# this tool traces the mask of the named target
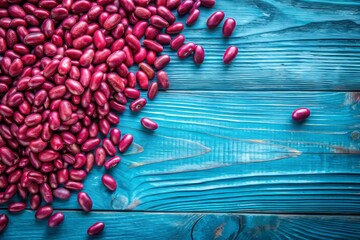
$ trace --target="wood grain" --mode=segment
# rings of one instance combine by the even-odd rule
[[[122,154],[122,163],[109,173],[117,179],[118,189],[113,193],[108,192],[101,183],[100,179],[105,169],[96,169],[90,173],[85,182],[85,190],[94,200],[94,208],[100,210],[182,211],[189,211],[293,213],[360,213],[360,184],[359,137],[359,97],[357,93],[309,92],[210,92],[163,92],[139,114],[124,113],[121,117],[120,129],[125,133],[133,133],[136,142],[126,154]],[[301,106],[308,106],[312,112],[311,117],[302,124],[296,124],[291,121],[291,110]],[[138,121],[145,116],[156,120],[161,127],[154,133],[145,131]],[[67,202],[54,202],[55,208],[79,209],[75,195]]]
[[[201,15],[199,20],[194,26],[186,28],[184,32],[188,42],[192,41],[203,46],[206,52],[205,63],[199,67],[194,65],[192,59],[181,60],[176,57],[176,53],[171,51],[167,48],[166,53],[171,55],[171,64],[165,69],[169,74],[173,90],[297,90],[359,90],[360,76],[360,71],[358,67],[360,63],[360,1],[339,1],[323,0],[319,1],[261,0],[234,0],[232,1],[218,1],[214,9],[201,9]],[[233,36],[228,39],[224,39],[221,34],[221,25],[215,30],[207,30],[206,25],[206,19],[216,10],[223,10],[227,17],[235,18],[238,24]],[[229,66],[223,66],[222,57],[225,50],[229,45],[235,45],[239,47],[239,54],[236,60]],[[186,17],[181,19],[185,21]]]
[[[241,215],[231,214],[209,214],[177,213],[169,214],[147,213],[92,212],[87,214],[71,211],[65,211],[65,220],[59,227],[51,229],[47,227],[47,220],[36,221],[31,211],[27,211],[22,213],[10,216],[10,223],[6,232],[0,234],[0,238],[9,240],[22,238],[33,239],[121,239],[134,240],[138,239],[147,240],[171,240],[232,240],[239,239],[243,240],[266,239],[270,240],[289,239],[317,239],[321,240],[336,239],[357,239],[360,234],[360,216],[326,216],[316,215],[312,216],[300,215],[263,215],[245,214]],[[86,233],[88,227],[98,221],[103,221],[106,227],[102,234],[89,238]]]

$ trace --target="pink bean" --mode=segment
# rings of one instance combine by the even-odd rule
[[[230,37],[232,34],[236,26],[236,21],[232,18],[227,18],[223,26],[222,32],[224,37]]]
[[[117,187],[117,186],[116,182],[114,178],[107,174],[104,174],[102,177],[102,182],[106,188],[107,188],[111,191],[115,191]]]
[[[223,62],[226,64],[230,64],[236,57],[238,53],[238,48],[235,46],[231,46],[227,48],[224,54],[223,58]]]
[[[105,224],[102,222],[98,222],[94,224],[88,228],[87,232],[89,236],[96,235],[101,233],[105,227]]]

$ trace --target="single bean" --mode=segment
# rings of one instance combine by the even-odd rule
[[[230,64],[236,57],[238,53],[238,48],[235,46],[231,46],[227,48],[224,54],[223,58],[223,62],[226,64]]]
[[[101,233],[105,227],[105,224],[102,222],[98,222],[92,225],[88,228],[87,232],[89,236],[96,235]]]
[[[227,18],[223,26],[222,32],[224,37],[230,37],[232,34],[236,26],[236,21],[232,18]]]
[[[152,120],[148,118],[142,118],[141,121],[142,126],[147,129],[152,130],[156,130],[158,128],[158,124]]]
[[[49,218],[48,222],[48,226],[51,227],[55,227],[62,223],[64,220],[64,214],[60,212],[58,212],[56,213]]]
[[[116,182],[114,178],[107,174],[104,174],[102,177],[102,182],[106,188],[107,188],[111,191],[115,191],[117,186]]]

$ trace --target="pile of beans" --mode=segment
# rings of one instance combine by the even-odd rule
[[[196,22],[200,15],[199,6],[209,8],[215,6],[215,0],[156,0],[95,0],[0,0],[0,181],[0,204],[9,203],[17,193],[24,202],[12,202],[8,204],[8,212],[20,212],[27,207],[26,201],[29,197],[30,208],[36,210],[35,219],[48,219],[48,227],[55,227],[64,221],[64,214],[60,212],[54,213],[51,204],[54,198],[69,199],[71,190],[78,191],[78,202],[81,208],[87,212],[92,210],[92,201],[89,195],[82,191],[83,181],[94,165],[103,166],[108,170],[120,163],[121,157],[116,155],[117,149],[123,154],[133,142],[133,136],[129,134],[122,135],[120,130],[115,127],[120,121],[118,114],[125,111],[128,101],[131,112],[139,112],[151,100],[155,98],[160,88],[164,90],[169,88],[168,75],[163,70],[170,61],[170,56],[162,54],[164,45],[168,45],[176,51],[179,58],[186,58],[192,55],[195,64],[203,63],[205,56],[204,48],[191,42],[185,44],[185,36],[181,34],[185,24],[178,22],[172,11],[176,9],[179,16],[189,15],[185,23],[190,26]],[[215,28],[223,21],[225,14],[219,10],[208,19],[207,25],[210,29]],[[116,179],[105,173],[101,179],[104,186],[112,192],[117,188]],[[223,25],[223,35],[228,38],[232,35],[236,24],[234,19],[228,18]],[[230,46],[225,52],[223,60],[226,65],[232,62],[238,53],[236,46]],[[159,126],[149,118],[141,118],[141,125],[147,129],[156,130]],[[101,222],[89,227],[88,234],[93,235],[101,232],[105,225]],[[0,232],[5,229],[9,220],[3,213],[0,217]],[[138,65],[139,69],[135,74],[127,69],[134,65]],[[140,96],[140,90],[147,90],[147,99]],[[156,77],[157,81],[150,82]]]

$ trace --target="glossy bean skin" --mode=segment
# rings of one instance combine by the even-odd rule
[[[104,229],[105,228],[105,224],[102,222],[98,222],[92,225],[88,228],[87,232],[89,236],[100,234]]]
[[[238,53],[238,48],[235,46],[231,46],[227,48],[224,54],[223,59],[224,64],[230,64],[236,57]]]
[[[65,218],[63,213],[59,212],[57,213],[56,213],[49,218],[48,222],[48,226],[54,228],[52,227],[56,227],[64,221],[64,217]]]
[[[111,191],[115,191],[117,187],[117,186],[116,182],[114,178],[107,174],[104,174],[102,177],[102,182],[105,187]]]
[[[212,14],[209,18],[207,22],[207,26],[209,29],[213,29],[215,28],[221,23],[225,16],[224,12],[220,11],[216,11],[216,12]]]
[[[301,108],[294,110],[292,114],[292,119],[297,122],[302,122],[306,120],[310,115],[310,110],[307,108]]]
[[[142,118],[141,121],[141,125],[145,128],[149,130],[156,130],[158,128],[158,124],[152,120],[148,118]]]
[[[232,18],[227,18],[229,19],[226,19],[223,26],[222,33],[224,37],[230,37],[233,33],[233,32],[235,29],[236,25],[236,21]]]
[[[203,47],[198,45],[198,47],[197,45],[194,51],[193,59],[195,63],[195,64],[199,65],[203,63],[205,58],[205,52],[203,48]]]

